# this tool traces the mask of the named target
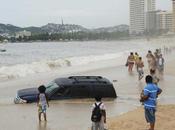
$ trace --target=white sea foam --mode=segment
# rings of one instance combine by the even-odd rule
[[[83,65],[88,65],[88,64],[97,62],[110,60],[122,57],[126,52],[123,52],[119,53],[114,53],[99,55],[93,55],[77,57],[71,57],[54,60],[45,60],[38,62],[34,62],[30,64],[20,64],[9,66],[4,66],[0,67],[0,79],[8,79],[20,77],[24,77],[31,74],[41,73],[54,71],[60,69],[58,68],[66,69],[66,68],[71,66],[75,66],[79,67]],[[118,62],[118,66],[119,65],[122,63]]]

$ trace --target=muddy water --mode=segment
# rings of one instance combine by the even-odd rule
[[[81,100],[71,100],[51,101],[47,113],[48,119],[47,123],[42,122],[40,123],[38,122],[37,113],[37,108],[35,103],[31,104],[25,104],[17,105],[13,104],[13,98],[15,94],[18,89],[23,88],[31,87],[40,85],[40,84],[48,82],[57,77],[58,74],[53,74],[48,76],[41,75],[33,76],[21,79],[14,80],[0,83],[0,129],[5,130],[12,130],[10,129],[17,130],[86,130],[90,128],[91,124],[90,118],[91,112],[91,106],[94,101],[89,99]],[[140,81],[136,80],[138,79],[136,71],[129,75],[124,65],[119,67],[113,67],[100,70],[91,71],[77,74],[75,75],[101,75],[113,81],[116,91],[118,95],[118,98],[114,100],[103,100],[107,108],[107,117],[117,116],[130,110],[132,110],[142,105],[139,103],[139,95],[145,84],[144,80]],[[160,85],[164,92],[159,98],[159,103],[162,104],[171,104],[171,103],[175,104],[175,95],[174,97],[175,88],[173,84],[175,80],[175,77],[167,75],[165,75],[163,79],[160,83]]]

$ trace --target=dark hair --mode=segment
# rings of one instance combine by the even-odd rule
[[[149,49],[148,52],[148,53],[152,53]]]
[[[150,74],[154,74],[155,72],[155,70],[154,69],[150,69]]]
[[[135,55],[138,55],[137,51],[136,53],[135,51]]]
[[[152,76],[148,75],[147,75],[145,79],[146,81],[146,83],[152,83],[153,81],[153,80]]]
[[[97,101],[101,101],[102,97],[101,99],[101,96],[95,96],[95,100]]]
[[[133,52],[130,52],[130,55],[133,55]]]
[[[43,85],[42,85],[38,87],[38,91],[41,93],[45,93],[46,89],[47,88]]]
[[[142,57],[139,57],[140,60],[142,60]]]

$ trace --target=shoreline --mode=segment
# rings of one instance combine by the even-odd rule
[[[175,60],[174,58],[170,60],[169,59],[165,66],[165,71],[164,76],[159,86],[163,89],[163,93],[162,94],[158,100],[159,105],[157,107],[156,117],[155,130],[171,130],[175,128],[175,123],[174,125],[175,119],[175,103],[170,101],[170,103],[166,102],[169,100],[174,100],[175,98],[175,97],[173,94],[175,91],[172,91],[170,86],[170,84],[174,84],[174,80],[172,81],[170,81],[171,77],[173,78],[175,75],[175,70],[174,68]],[[110,130],[148,130],[149,126],[149,125],[146,121],[144,115],[144,109],[142,105],[141,107],[137,107],[136,109],[130,111],[118,116],[109,117],[107,121],[107,128]],[[166,95],[167,93],[169,96],[168,98]],[[147,70],[145,69],[145,71],[149,71]],[[165,88],[166,85],[167,88]],[[170,87],[169,90],[168,87],[169,87]],[[167,98],[166,100],[164,99]],[[169,85],[168,83],[169,81]]]

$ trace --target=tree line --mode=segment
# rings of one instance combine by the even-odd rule
[[[22,42],[39,41],[66,41],[64,40],[71,41],[69,40],[76,41],[74,40],[78,41],[93,40],[115,40],[125,38],[129,36],[129,32],[127,31],[123,32],[77,32],[61,33],[53,33],[51,34],[47,33],[33,34],[30,36],[29,37],[25,36],[21,37],[21,36],[17,38],[16,37],[6,38],[7,39],[11,42]],[[4,37],[0,38],[1,41],[5,39]]]

